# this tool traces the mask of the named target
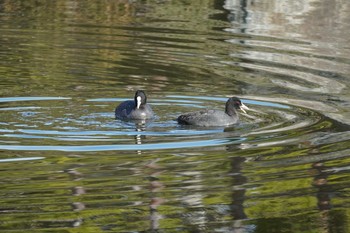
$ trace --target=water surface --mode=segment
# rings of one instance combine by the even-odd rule
[[[348,211],[350,135],[349,93],[350,59],[350,3],[344,0],[310,1],[161,1],[39,1],[0,1],[0,86],[0,173],[1,190],[0,231],[70,232],[348,232]],[[232,96],[238,96],[252,110],[245,114],[240,114],[241,123],[230,127],[201,127],[179,126],[175,119],[181,113],[209,108],[224,110],[225,101]],[[114,109],[121,101],[132,99],[136,89],[144,89],[157,116],[153,122],[125,122],[114,119]]]

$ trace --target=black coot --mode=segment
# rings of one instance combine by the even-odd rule
[[[226,103],[225,112],[218,110],[205,110],[194,112],[186,113],[178,117],[177,120],[179,124],[189,125],[202,126],[226,126],[230,125],[235,124],[239,121],[239,117],[236,110],[240,110],[246,113],[245,111],[250,109],[242,103],[240,99],[236,97],[233,97],[228,99]]]
[[[135,94],[134,100],[130,100],[122,102],[115,110],[115,117],[119,119],[126,120],[140,120],[151,119],[154,117],[154,113],[152,109],[148,103],[147,105],[147,98],[145,92],[141,90],[137,90]]]

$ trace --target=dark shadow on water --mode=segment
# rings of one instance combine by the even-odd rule
[[[242,168],[244,163],[246,159],[243,157],[232,157],[230,162],[231,166],[230,174],[232,177],[232,187],[234,190],[232,194],[232,202],[230,206],[232,214],[233,219],[235,220],[239,220],[246,219],[247,217],[244,211],[244,205],[246,189],[242,187],[247,183],[247,179],[243,174]],[[234,228],[238,227],[240,227],[235,224],[239,222],[235,222],[234,227]]]

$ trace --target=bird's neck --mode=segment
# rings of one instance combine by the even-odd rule
[[[142,104],[141,104],[138,109],[144,109],[145,106]],[[134,109],[137,109],[137,106],[136,103]]]
[[[232,116],[236,115],[236,112],[234,108],[228,107],[226,105],[225,113],[226,111],[226,114],[230,115],[228,116]]]

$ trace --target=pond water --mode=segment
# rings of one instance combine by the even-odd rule
[[[0,232],[287,232],[350,232],[350,113],[350,2],[346,0],[290,0],[282,1],[242,0],[208,0],[172,1],[168,0],[62,1],[33,0],[21,1],[0,0],[0,177],[1,187]],[[181,113],[209,108],[222,109],[230,96],[238,96],[252,110],[240,115],[241,123],[230,127],[212,127],[208,128],[179,126],[174,119]],[[114,120],[114,109],[121,101],[132,99],[137,89],[144,89],[157,116],[154,121],[139,123]]]

